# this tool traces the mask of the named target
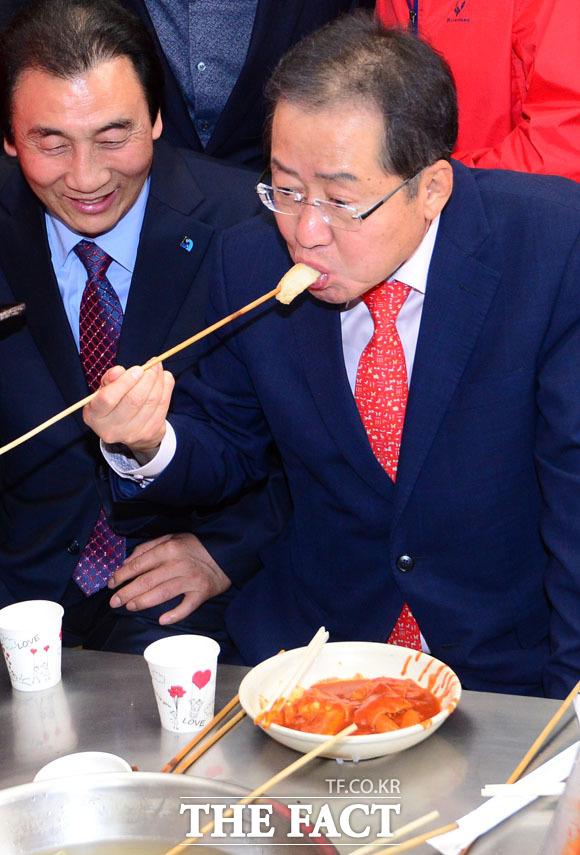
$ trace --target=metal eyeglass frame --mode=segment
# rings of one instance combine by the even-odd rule
[[[418,175],[420,171],[404,180],[385,196],[366,211],[362,213],[352,206],[346,204],[342,205],[325,200],[315,199],[309,202],[301,191],[285,191],[293,194],[293,201],[300,206],[305,204],[319,208],[322,203],[338,210],[352,211],[352,220],[358,222],[359,228],[365,220],[400,190]],[[266,167],[261,174],[254,188],[265,207],[283,215],[298,216],[301,208],[297,207],[296,213],[291,212],[279,211],[267,204],[262,194],[266,190],[282,190],[282,188],[276,188],[272,185],[264,184],[263,179],[270,171],[270,167]],[[326,223],[332,227],[348,230],[348,226],[343,226]]]

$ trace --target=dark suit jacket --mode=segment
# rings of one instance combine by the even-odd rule
[[[127,366],[141,363],[192,335],[203,326],[214,239],[217,231],[255,213],[259,206],[250,173],[191,152],[178,152],[162,142],[156,143],[151,185],[119,347],[118,362]],[[108,478],[94,435],[84,426],[80,411],[0,458],[0,604],[32,597],[58,600],[68,583],[102,505],[111,512]],[[25,324],[6,322],[0,327],[0,444],[5,444],[89,393],[50,261],[43,210],[12,160],[7,158],[0,173],[0,270],[0,302],[25,301]],[[228,522],[211,517],[207,521],[213,544],[206,544],[235,581],[242,580],[255,549],[248,539],[258,531],[246,523],[254,508],[254,500],[229,514]],[[176,375],[193,363],[201,345],[182,351],[166,363]],[[171,512],[147,533],[175,530],[186,523]],[[194,242],[190,253],[179,245],[185,236]],[[134,527],[128,513],[121,528],[130,532]],[[237,543],[235,563],[228,562],[229,548]]]
[[[433,654],[451,665],[467,688],[561,696],[577,681],[580,662],[580,187],[564,179],[468,169],[454,162],[455,190],[442,214],[429,274],[395,486],[373,455],[345,374],[338,309],[304,294],[287,308],[275,303],[258,311],[201,363],[206,384],[185,381],[174,408],[190,413],[171,417],[179,438],[176,458],[150,489],[153,495],[176,501],[213,501],[264,473],[264,451],[274,439],[282,456],[296,510],[290,528],[265,557],[265,569],[247,585],[228,611],[228,628],[248,663],[306,642],[323,623],[335,639],[385,640],[405,600],[410,604]],[[226,232],[214,305],[219,316],[271,287],[288,267],[288,257],[272,226],[255,223]]]
[[[277,62],[286,51],[304,36],[331,20],[339,14],[357,6],[356,0],[283,0],[258,0],[255,22],[245,63],[233,90],[205,150],[206,154],[231,161],[259,171],[263,168],[263,137],[265,110],[262,94],[264,86]],[[203,149],[181,93],[180,87],[163,52],[144,0],[120,0],[125,6],[139,15],[152,34],[164,67],[166,90],[162,108],[163,136],[172,143],[199,151]]]

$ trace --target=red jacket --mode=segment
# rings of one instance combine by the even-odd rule
[[[415,29],[449,61],[456,82],[459,105],[459,134],[454,156],[470,166],[507,168],[530,172],[559,174],[580,181],[580,0],[376,0],[376,11],[382,22],[409,24],[412,9],[416,14]]]

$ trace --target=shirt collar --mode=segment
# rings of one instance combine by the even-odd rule
[[[135,203],[110,231],[98,236],[94,241],[100,248],[106,252],[119,264],[132,274],[134,269],[141,229],[148,197],[150,184],[150,177],[148,177]],[[51,247],[53,264],[57,268],[64,266],[74,246],[86,236],[74,231],[51,213],[46,212],[45,219]]]
[[[426,290],[428,273],[435,242],[439,225],[440,214],[433,221],[415,252],[394,272],[389,281],[395,279],[402,282],[425,295]]]
[[[424,295],[426,291],[428,273],[441,215],[437,215],[430,225],[420,244],[414,252],[392,275],[387,281],[398,280]],[[347,302],[343,309],[347,311],[362,302],[362,296]]]

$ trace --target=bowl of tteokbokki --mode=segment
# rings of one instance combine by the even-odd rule
[[[373,758],[401,751],[419,743],[437,730],[455,709],[461,697],[461,684],[451,668],[428,654],[398,646],[369,642],[337,642],[324,645],[298,685],[285,698],[281,696],[304,655],[304,648],[286,651],[260,663],[243,678],[239,690],[240,702],[246,713],[273,739],[304,754],[354,722],[357,729],[324,752],[322,756],[358,760]]]

